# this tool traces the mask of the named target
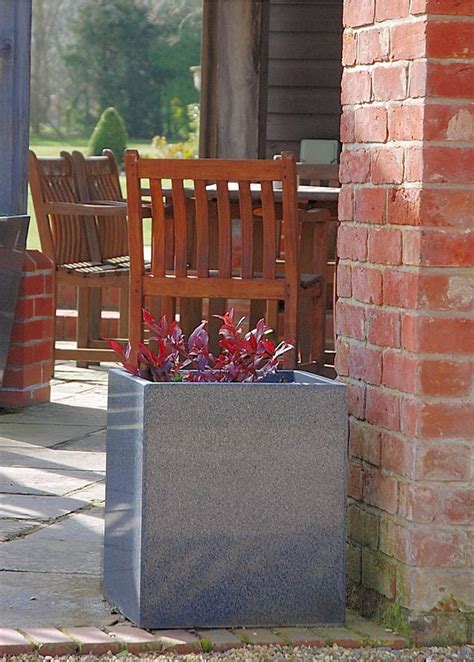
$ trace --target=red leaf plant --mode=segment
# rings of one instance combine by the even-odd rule
[[[201,382],[251,382],[260,381],[276,372],[284,354],[293,348],[292,344],[283,341],[277,346],[266,337],[270,331],[262,318],[255,328],[244,335],[241,326],[245,318],[241,318],[236,324],[233,319],[234,311],[232,309],[222,316],[215,316],[223,321],[219,331],[220,338],[219,342],[220,352],[216,358],[210,352],[208,346],[209,340],[205,320],[191,333],[187,342],[181,329],[176,321],[168,323],[164,315],[157,323],[149,311],[143,309],[143,318],[145,325],[151,332],[150,341],[154,344],[154,349],[141,343],[138,348],[135,362],[130,361],[131,347],[129,342],[125,347],[115,341],[109,339],[109,344],[117,354],[124,367],[128,372],[153,382],[174,381]]]

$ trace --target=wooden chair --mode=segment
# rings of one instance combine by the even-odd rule
[[[126,203],[122,193],[117,162],[113,153],[110,149],[104,149],[101,156],[85,156],[79,151],[72,151],[73,168],[79,195],[81,201],[97,204],[115,205],[120,209],[116,216],[96,216],[96,223],[100,252],[103,259],[107,259],[115,264],[128,267],[129,263],[128,250],[128,231],[126,217],[123,213],[123,208]],[[120,337],[126,337],[128,333],[128,288],[121,288],[120,293],[119,316],[119,325],[118,332]],[[101,310],[97,300],[101,292],[97,290],[90,295],[97,299],[92,304],[94,311]]]
[[[167,303],[177,298],[208,299],[241,299],[263,301],[280,300],[284,302],[284,338],[296,342],[296,350],[286,354],[285,367],[295,367],[298,350],[298,316],[299,300],[307,298],[316,312],[323,293],[322,282],[325,278],[319,274],[299,275],[299,242],[301,229],[297,210],[295,161],[292,155],[286,154],[279,160],[257,160],[237,161],[210,159],[188,160],[142,159],[136,150],[127,150],[125,158],[129,215],[130,278],[130,305],[129,332],[133,352],[143,338],[142,311],[145,296],[161,297]],[[152,206],[152,255],[151,270],[147,273],[144,266],[141,203],[142,179],[150,182]],[[232,268],[232,204],[228,183],[238,181],[241,243],[241,264],[238,270]],[[281,216],[285,240],[285,261],[278,267],[279,216],[273,188],[273,182],[282,182]],[[163,195],[163,179],[172,181],[172,216],[166,219]],[[194,223],[191,233],[189,227],[189,205],[184,184],[185,180],[194,182]],[[255,217],[253,213],[251,183],[260,183],[262,218]],[[206,185],[212,183],[217,185],[216,203],[210,200]],[[189,265],[190,246],[194,246],[193,269]],[[173,269],[169,268],[168,254],[171,248],[173,255]],[[305,225],[313,221],[310,213],[304,212]],[[218,224],[216,236],[211,229],[214,218]],[[216,265],[211,264],[210,251],[215,253]],[[172,233],[174,238],[173,247],[167,244]],[[174,232],[169,233],[168,223],[173,223]],[[261,242],[254,239],[259,233]],[[319,224],[322,215],[317,214]],[[322,212],[327,222],[328,215]]]
[[[125,202],[89,203],[82,201],[74,172],[72,156],[65,152],[55,158],[38,157],[30,150],[29,157],[29,171],[30,185],[42,249],[53,261],[56,269],[55,293],[60,285],[74,286],[78,289],[77,349],[55,349],[55,359],[73,359],[86,366],[88,362],[115,360],[114,352],[107,348],[107,343],[99,337],[99,320],[94,313],[97,307],[91,292],[110,287],[117,287],[127,291],[129,275],[126,226],[126,206]]]

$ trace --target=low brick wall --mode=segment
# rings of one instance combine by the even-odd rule
[[[0,389],[0,405],[16,407],[24,407],[37,402],[50,401],[50,381],[53,370],[53,338],[54,296],[53,265],[47,257],[38,251],[33,250],[26,253],[25,257],[9,351],[4,377],[3,385]]]

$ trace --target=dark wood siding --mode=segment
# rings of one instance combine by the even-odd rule
[[[305,138],[326,139],[339,139],[340,99],[342,32],[342,0],[270,0],[269,64],[268,69],[268,105],[266,147],[267,157],[286,149],[293,151],[298,157],[300,141]]]

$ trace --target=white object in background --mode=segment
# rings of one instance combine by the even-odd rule
[[[321,164],[336,164],[338,161],[338,157],[339,145],[337,140],[328,140],[302,139],[300,146],[300,161],[308,163]]]

